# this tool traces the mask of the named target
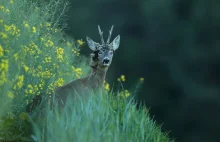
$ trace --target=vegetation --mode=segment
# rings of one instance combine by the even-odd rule
[[[63,14],[68,4],[60,0],[40,1],[18,0],[1,0],[0,5],[0,99],[0,140],[28,140],[32,139],[38,141],[127,141],[151,141],[164,142],[169,141],[167,135],[162,133],[159,127],[149,118],[148,111],[143,107],[137,110],[136,104],[131,97],[131,93],[125,89],[114,93],[110,89],[109,85],[106,81],[103,91],[98,94],[91,93],[85,98],[77,97],[78,100],[69,101],[63,110],[60,113],[57,108],[51,109],[44,109],[44,115],[40,115],[38,108],[32,115],[25,112],[26,105],[30,103],[34,96],[38,95],[43,92],[45,95],[53,92],[55,88],[73,79],[82,77],[88,72],[87,61],[84,57],[80,55],[80,49],[84,43],[82,40],[74,40],[64,34],[63,30],[65,24],[61,24]],[[120,85],[125,81],[125,76],[122,75],[118,80]],[[138,85],[145,79],[141,78]],[[47,104],[44,104],[45,108]]]

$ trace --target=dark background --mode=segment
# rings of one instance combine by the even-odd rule
[[[163,124],[162,127],[164,131],[170,131],[169,136],[175,138],[177,142],[215,142],[220,141],[218,137],[220,130],[220,0],[74,0],[70,1],[71,4],[67,13],[66,17],[68,25],[67,33],[77,39],[83,39],[87,36],[91,37],[94,41],[100,42],[97,26],[99,24],[104,32],[106,39],[110,28],[113,23],[115,27],[113,32],[112,39],[119,34],[121,35],[121,44],[119,48],[115,53],[113,61],[107,75],[107,81],[114,82],[119,75],[124,74],[127,78],[126,88],[132,87],[139,77],[145,77],[144,85],[137,97],[138,100],[143,101],[150,109],[150,113],[159,124]],[[87,45],[81,50],[85,56],[89,56],[90,51]]]

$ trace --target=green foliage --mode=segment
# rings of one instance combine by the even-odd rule
[[[41,1],[37,2],[24,0],[2,0],[0,3],[0,88],[1,102],[0,107],[5,109],[1,109],[0,116],[4,120],[4,124],[1,120],[0,122],[3,126],[2,128],[3,133],[0,134],[7,138],[13,138],[12,135],[25,135],[23,120],[19,119],[22,118],[26,106],[31,100],[35,96],[43,92],[46,94],[54,91],[54,88],[62,85],[71,79],[80,78],[83,74],[83,70],[79,67],[80,65],[76,63],[79,57],[79,47],[84,43],[80,40],[76,41],[64,36],[62,29],[63,27],[60,23],[60,18],[65,10],[66,5],[67,4],[59,0],[53,0],[46,2]]]
[[[75,100],[68,99],[69,101],[65,107],[61,112],[56,108],[52,110],[47,110],[46,117],[45,121],[42,121],[42,117],[38,117],[40,118],[38,122],[34,121],[36,134],[35,138],[40,141],[76,141],[80,142],[93,141],[102,142],[100,141],[110,142],[114,141],[127,142],[137,141],[160,142],[168,142],[169,140],[165,134],[163,134],[158,126],[156,126],[155,122],[150,119],[147,109],[141,106],[138,111],[133,99],[123,99],[118,93],[117,95],[110,93],[102,92],[94,94],[92,93],[85,97],[80,96]]]
[[[45,94],[53,92],[56,87],[61,86],[68,81],[84,76],[88,69],[85,65],[85,59],[79,53],[83,41],[79,40],[73,40],[65,35],[62,31],[64,25],[59,23],[67,5],[60,0],[52,0],[45,2],[40,0],[36,1],[18,0],[1,0],[0,5],[0,99],[0,140],[30,140],[30,135],[34,139],[41,141],[68,141],[72,140],[77,141],[161,141],[168,141],[168,139],[149,117],[147,111],[143,108],[137,110],[135,104],[131,101],[127,101],[120,96],[130,96],[129,91],[121,92],[114,96],[112,92],[108,94],[109,86],[106,82],[105,87],[106,90],[99,94],[88,94],[86,99],[81,98],[80,100],[69,102],[61,113],[56,108],[52,110],[47,110],[42,115],[38,113],[38,109],[31,115],[25,114],[25,109],[33,97],[43,92]]]

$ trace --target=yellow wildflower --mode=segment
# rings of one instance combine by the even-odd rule
[[[63,85],[64,83],[64,79],[62,78],[58,78],[57,82],[56,80],[54,84],[55,87],[59,87]]]
[[[8,13],[11,11],[7,8],[6,10],[5,8],[5,12]]]
[[[7,39],[8,38],[7,34],[0,32],[0,37],[1,35],[2,39]]]
[[[4,6],[1,6],[0,4],[0,10],[4,10]]]
[[[59,54],[63,55],[62,54],[64,53],[64,49],[59,47],[59,48],[56,49],[56,53]]]
[[[1,64],[0,65],[0,71],[2,71],[7,72],[8,70],[8,60],[3,59]]]
[[[75,69],[76,77],[79,78],[80,78],[80,77],[83,73],[81,68],[77,68]]]
[[[15,53],[13,56],[17,62],[19,55],[18,57],[18,53]]]
[[[51,62],[51,57],[46,57],[45,60],[46,64],[47,63]]]
[[[8,92],[7,96],[12,99],[14,98],[14,96],[12,92]]]
[[[63,56],[59,54],[58,53],[57,57],[59,60],[59,62],[62,62],[63,60]]]
[[[20,36],[20,29],[19,29],[13,24],[11,25],[4,25],[4,27],[5,31],[11,35],[15,36],[14,35]]]
[[[32,32],[35,33],[36,33],[36,27],[33,26],[32,28]]]
[[[0,24],[4,23],[3,22],[3,19],[0,19]]]
[[[39,65],[37,68],[41,71],[42,71],[42,66]]]
[[[45,41],[44,37],[40,37],[41,42],[42,41]]]
[[[37,85],[34,85],[34,90],[37,90],[35,91],[39,90]]]
[[[24,69],[26,73],[29,69],[29,67],[25,65],[24,64]]]
[[[26,95],[29,94],[34,94],[34,89],[32,85],[30,84],[29,83],[27,87],[29,88],[26,90],[25,89]]]
[[[48,22],[46,22],[45,25],[46,27],[50,27],[52,25]]]
[[[4,55],[4,51],[2,46],[0,44],[0,56],[3,56]]]
[[[125,82],[126,81],[125,76],[126,75],[121,75],[121,81]]]
[[[26,120],[27,118],[27,114],[24,112],[23,111],[20,115],[20,117],[22,120]]]
[[[120,96],[123,98],[128,98],[130,96],[130,92],[127,90],[120,92]]]
[[[144,80],[143,76],[142,78],[141,76],[140,81],[143,82]]]
[[[25,75],[20,75],[22,76],[18,76],[18,80],[16,84],[15,84],[13,89],[19,89],[23,86],[24,76]]]
[[[27,23],[26,23],[23,25],[27,28],[29,28],[29,24]]]
[[[28,84],[28,88],[33,88],[31,84]]]
[[[48,40],[48,42],[49,46],[53,46],[55,44],[50,40]]]
[[[77,40],[77,43],[81,46],[85,43],[81,40],[83,39],[79,40]]]
[[[77,53],[76,50],[72,49],[73,54],[74,53]]]
[[[68,42],[67,41],[67,46],[70,47],[72,47],[72,43]]]
[[[106,91],[110,91],[110,85],[107,83],[105,83],[104,87]]]
[[[54,45],[53,41],[49,40],[44,44],[46,47],[53,46]]]
[[[130,96],[130,92],[127,90],[125,90],[125,96],[126,98]]]
[[[14,2],[14,0],[10,0],[10,3],[13,4]]]
[[[29,91],[29,94],[33,94],[33,90],[31,88]]]

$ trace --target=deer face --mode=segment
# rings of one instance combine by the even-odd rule
[[[102,49],[98,50],[97,55],[98,53],[97,59],[97,63],[99,66],[106,67],[110,66],[113,56],[113,50],[108,48],[100,48]]]
[[[99,33],[101,37],[102,44],[97,43],[93,41],[93,40],[88,37],[87,38],[87,42],[90,49],[94,51],[94,55],[93,60],[95,60],[99,66],[104,67],[109,67],[111,63],[113,56],[113,50],[114,52],[117,48],[118,49],[120,42],[120,38],[119,34],[111,43],[109,43],[111,35],[113,29],[113,25],[109,32],[109,36],[107,42],[105,43],[103,39],[103,32],[101,31],[99,26],[98,25]]]

